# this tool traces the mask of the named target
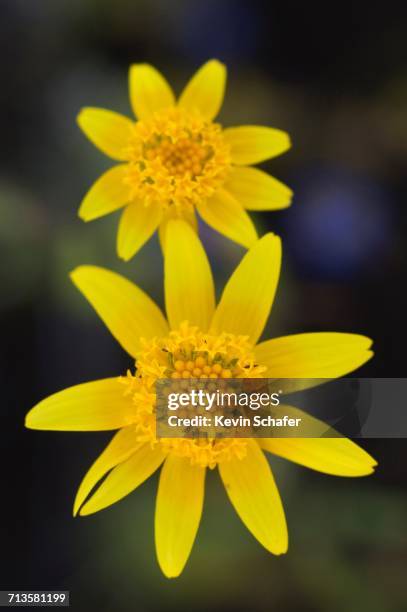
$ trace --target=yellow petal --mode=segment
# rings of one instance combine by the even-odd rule
[[[243,165],[255,164],[277,156],[281,154],[290,148],[290,140],[288,134],[280,130],[272,128],[259,126],[240,126],[224,129],[224,138],[231,148],[231,159],[234,164]]]
[[[109,270],[94,266],[80,266],[70,274],[72,281],[88,300],[114,336],[125,350],[135,358],[142,338],[148,339],[153,337],[166,335],[168,331],[168,326],[163,315],[158,307],[148,295],[127,279]]]
[[[135,125],[131,120],[124,116],[115,112],[103,109],[86,107],[82,109],[77,118],[77,122],[82,130],[92,143],[107,155],[116,160],[123,161],[128,159],[127,147]]]
[[[130,193],[129,188],[124,179],[127,174],[127,164],[123,164],[110,169],[101,176],[93,185],[86,195],[81,204],[79,211],[79,217],[86,221],[90,221],[114,211],[124,206],[130,200]]]
[[[26,417],[25,426],[31,429],[68,431],[88,431],[111,430],[124,427],[134,422],[135,409],[130,397],[124,395],[124,389],[117,377],[77,385],[56,393],[43,400],[30,410]]]
[[[253,223],[241,204],[231,195],[226,191],[220,188],[211,199],[202,202],[197,205],[197,209],[203,220],[215,230],[248,249],[257,239],[257,234]]]
[[[248,335],[252,343],[256,343],[264,328],[272,306],[279,276],[281,260],[281,240],[273,234],[269,233],[262,238],[247,252],[227,283],[216,311],[211,326],[211,331],[215,333],[228,332],[241,335]]]
[[[286,208],[290,205],[292,198],[292,191],[285,185],[271,176],[259,169],[250,167],[237,167],[232,169],[229,179],[225,184],[225,188],[246,210],[274,210]]]
[[[205,468],[197,465],[192,465],[189,458],[179,457],[170,454],[165,462],[161,472],[157,496],[155,519],[155,534],[156,550],[159,564],[164,574],[169,578],[176,577],[180,575],[188,559],[196,536],[202,513],[204,493]]]
[[[93,464],[84,477],[79,488],[75,499],[73,513],[75,517],[80,507],[96,484],[113,468],[127,459],[136,451],[141,444],[137,442],[137,431],[135,426],[132,425],[119,430],[114,436],[109,444]]]
[[[372,473],[377,463],[369,454],[352,441],[343,437],[321,421],[296,408],[290,406],[284,408],[284,412],[293,418],[301,418],[305,429],[314,437],[306,438],[263,438],[258,440],[261,447],[274,454],[314,470],[331,475],[353,477],[364,476]],[[326,436],[318,438],[319,434]]]
[[[243,522],[256,539],[268,550],[277,555],[285,553],[288,547],[288,534],[284,511],[279,493],[269,465],[257,442],[249,439],[247,446],[247,455],[244,459],[227,461],[219,463],[219,471],[228,496],[236,511]]]
[[[256,360],[268,368],[264,376],[272,378],[297,378],[302,379],[335,378],[346,375],[359,367],[372,357],[373,353],[369,350],[372,342],[369,338],[356,334],[319,332],[321,333],[307,333],[287,336],[269,340],[259,344],[255,350]],[[302,389],[311,386],[305,380]]]
[[[170,86],[166,80],[160,72],[152,66],[148,64],[135,64],[130,67],[129,76],[129,83],[130,99],[133,110],[136,116],[140,119],[145,119],[151,116],[154,112],[174,105],[175,101],[174,95]]]
[[[349,439],[343,438],[325,438],[317,439],[309,438],[303,439],[299,438],[275,439],[261,439],[261,444],[264,449],[274,454],[314,470],[331,475],[346,477],[359,477],[371,474],[377,464],[375,460],[361,448]]]
[[[181,94],[179,101],[179,106],[188,110],[198,110],[206,119],[211,120],[215,118],[219,111],[222,105],[224,96],[226,81],[226,67],[217,60],[210,60],[203,65],[193,76]]]
[[[204,249],[197,235],[187,222],[180,220],[170,220],[167,226],[166,235],[164,279],[166,309],[169,322],[172,329],[178,328],[181,323],[186,320],[193,325],[197,325],[201,330],[206,331],[212,318],[215,306],[214,287],[211,269]]]
[[[164,460],[165,456],[160,446],[152,449],[150,444],[146,443],[138,447],[130,457],[112,470],[96,491],[80,510],[80,515],[88,515],[107,507],[118,501],[130,493],[152,475],[159,467]]]
[[[138,201],[132,203],[126,207],[122,214],[120,221],[117,242],[117,249],[119,257],[127,261],[132,258],[145,243],[152,236],[159,226],[162,215],[162,210],[161,206],[157,204],[152,204],[146,207],[142,202]]]
[[[175,214],[167,211],[160,224],[159,231],[159,238],[161,249],[164,254],[165,248],[165,238],[166,230],[168,222],[172,219],[178,219],[180,218],[187,222],[196,233],[198,232],[198,224],[197,219],[194,207],[186,208],[182,213],[182,218]]]

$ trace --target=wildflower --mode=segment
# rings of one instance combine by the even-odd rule
[[[285,132],[267,127],[253,126],[242,126],[223,129],[220,124],[213,122],[223,102],[227,68],[217,60],[211,60],[201,67],[187,85],[177,101],[168,83],[156,69],[146,63],[131,66],[129,74],[130,100],[137,122],[115,112],[98,108],[83,108],[79,114],[78,123],[85,134],[99,149],[119,163],[101,176],[86,195],[79,210],[79,216],[87,222],[122,208],[117,240],[117,249],[120,257],[128,261],[158,228],[162,245],[165,241],[165,229],[169,218],[182,218],[196,228],[196,211],[214,229],[245,247],[250,247],[257,238],[255,228],[246,210],[272,210],[286,207],[290,204],[292,193],[290,189],[261,170],[250,166],[281,154],[290,147],[289,137]]]
[[[206,469],[218,468],[228,496],[244,524],[266,549],[277,555],[286,552],[288,544],[287,528],[282,504],[265,451],[325,473],[341,476],[363,476],[371,473],[376,463],[364,450],[346,438],[291,439],[160,439],[155,435],[155,381],[164,378],[210,377],[215,378],[262,377],[335,378],[354,371],[371,357],[371,340],[363,336],[344,333],[308,333],[277,338],[258,343],[271,309],[279,277],[281,254],[280,239],[268,233],[247,252],[227,283],[217,307],[211,270],[204,250],[195,232],[182,219],[168,222],[165,267],[165,299],[168,322],[157,306],[142,290],[126,279],[108,270],[91,266],[81,266],[72,273],[72,280],[92,305],[119,343],[135,360],[135,370],[122,378],[109,378],[72,387],[48,397],[31,410],[26,417],[26,426],[33,429],[82,431],[97,430],[119,430],[88,472],[80,486],[74,504],[74,514],[88,515],[104,508],[126,496],[162,466],[156,503],[155,536],[158,561],[166,577],[176,577],[181,573],[190,554],[202,513]],[[303,420],[312,418],[301,412]]]

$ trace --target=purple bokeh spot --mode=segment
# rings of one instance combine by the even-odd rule
[[[329,167],[311,171],[298,179],[295,188],[296,197],[292,211],[286,224],[288,248],[294,259],[295,265],[309,275],[351,278],[363,273],[368,266],[371,270],[375,261],[379,262],[390,248],[394,230],[393,223],[393,205],[391,197],[372,177],[361,176]]]

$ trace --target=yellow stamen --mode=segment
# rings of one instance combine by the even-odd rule
[[[202,356],[198,356],[195,361],[196,367],[198,368],[202,368],[206,365],[206,361]]]
[[[165,450],[190,459],[192,463],[213,468],[220,462],[236,458],[243,458],[246,454],[246,439],[184,438],[165,439],[156,437],[155,408],[156,397],[155,392],[155,384],[157,380],[166,378],[179,379],[178,385],[180,389],[189,389],[191,377],[216,379],[221,378],[254,378],[263,376],[265,368],[255,362],[252,347],[247,337],[224,333],[216,336],[204,333],[184,322],[178,330],[170,332],[168,337],[145,341],[136,363],[136,371],[134,375],[129,374],[124,380],[127,386],[125,392],[131,394],[137,407],[137,418],[135,424],[139,440],[149,442],[153,445],[160,444]],[[215,382],[207,385],[208,391],[218,389]]]
[[[221,378],[231,378],[232,374],[232,371],[229,369],[223,369],[221,373]]]
[[[165,209],[172,208],[179,212],[211,197],[226,180],[230,167],[230,149],[223,137],[220,125],[206,121],[200,114],[188,112],[179,108],[172,108],[156,112],[149,120],[140,121],[135,125],[132,137],[126,151],[130,160],[126,181],[131,191],[131,199],[139,199],[146,204],[159,203]]]
[[[174,367],[176,371],[181,372],[184,370],[185,366],[185,365],[184,361],[180,360],[176,360],[174,364]]]

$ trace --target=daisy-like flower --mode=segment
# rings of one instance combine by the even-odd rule
[[[72,274],[72,280],[89,301],[122,346],[135,360],[135,370],[122,378],[111,378],[78,385],[59,392],[42,401],[27,414],[26,426],[33,429],[85,431],[94,430],[119,430],[88,472],[80,486],[74,504],[74,514],[88,515],[104,508],[126,496],[162,466],[157,495],[155,519],[155,538],[158,561],[165,576],[176,577],[181,573],[189,556],[197,532],[203,506],[206,469],[218,468],[228,496],[244,524],[265,548],[277,555],[286,552],[288,544],[287,528],[282,504],[265,451],[319,471],[338,476],[363,476],[371,473],[377,463],[364,451],[347,438],[291,439],[160,439],[155,434],[155,384],[158,379],[186,377],[212,377],[333,378],[347,374],[371,358],[371,340],[363,336],[344,333],[310,333],[277,338],[258,343],[272,305],[280,271],[281,247],[279,238],[268,233],[248,251],[226,285],[219,303],[216,307],[211,269],[204,250],[195,232],[182,220],[173,220],[167,226],[165,269],[165,298],[168,322],[157,306],[143,291],[126,279],[108,270],[90,266],[79,267]],[[300,413],[315,429],[316,419]]]
[[[214,229],[247,248],[257,239],[256,230],[246,210],[272,210],[284,208],[290,204],[292,193],[290,189],[261,170],[250,166],[281,154],[290,147],[289,137],[285,132],[267,127],[253,126],[241,126],[224,129],[214,121],[223,101],[226,79],[226,67],[217,60],[211,60],[201,67],[188,83],[177,101],[169,84],[157,70],[148,64],[131,65],[129,76],[130,102],[138,121],[134,121],[118,113],[98,108],[83,108],[79,114],[78,122],[85,134],[99,149],[119,163],[100,177],[85,196],[78,214],[85,221],[92,220],[124,207],[120,220],[116,247],[120,257],[128,261],[158,228],[162,247],[165,242],[165,227],[170,218],[183,218],[196,228],[196,211]]]

